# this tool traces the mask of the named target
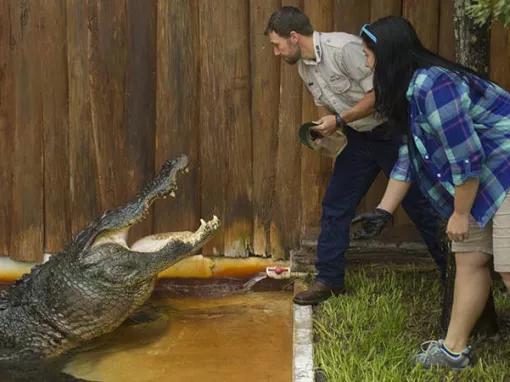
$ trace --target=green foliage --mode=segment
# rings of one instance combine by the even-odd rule
[[[420,342],[440,338],[439,326],[441,311],[442,292],[438,275],[432,272],[411,269],[399,271],[391,268],[365,266],[364,269],[350,269],[347,279],[348,295],[332,298],[319,306],[314,315],[314,327],[316,342],[314,348],[315,366],[322,370],[328,382],[360,382],[364,381],[397,382],[461,382],[486,381],[505,382],[510,381],[510,350],[508,321],[510,312],[510,302],[500,281],[495,284],[495,301],[502,326],[501,339],[484,339],[476,338],[472,341],[477,359],[475,367],[460,371],[437,369],[427,370],[414,364],[412,356],[418,353]]]
[[[510,27],[510,0],[477,0],[467,8],[467,14],[472,17],[476,24],[480,25],[491,24],[495,21],[499,21],[503,23],[505,27]]]

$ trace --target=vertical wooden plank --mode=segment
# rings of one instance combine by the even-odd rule
[[[127,200],[132,200],[145,182],[152,178],[154,171],[154,155],[156,108],[156,0],[147,0],[142,2],[137,0],[128,0],[126,4],[127,30],[126,29],[127,48],[124,111],[123,125],[119,126],[125,141],[125,151],[115,154],[119,160],[117,166],[125,168],[122,179],[117,183],[119,187],[125,187]],[[130,232],[130,240],[135,240],[140,237],[151,233],[153,224],[151,219],[147,218],[142,222],[136,224]],[[157,210],[165,211],[159,200]],[[115,201],[115,206],[119,205],[119,201]]]
[[[279,91],[280,86],[280,59],[274,55],[268,37],[264,35],[264,31],[271,14],[279,8],[281,0],[250,0],[251,40],[251,60],[252,96],[251,109],[253,153],[253,207],[254,211],[253,234],[253,253],[260,255],[266,255],[270,254],[269,235],[271,220],[271,209],[273,196],[275,188],[275,176],[274,155],[277,143]]]
[[[33,261],[42,259],[44,234],[43,227],[43,169],[41,109],[41,70],[40,61],[33,58],[39,56],[39,3],[26,1],[12,1],[11,5],[12,13],[12,36],[14,64],[14,91],[15,107],[13,171],[11,225],[12,230],[11,245],[11,253],[13,258],[26,261]]]
[[[275,193],[273,208],[273,218],[271,224],[270,235],[271,255],[276,258],[283,258],[288,256],[289,250],[299,246],[299,234],[301,222],[300,202],[298,198],[301,182],[301,169],[300,146],[296,131],[301,121],[302,91],[303,93],[302,83],[295,66],[291,66],[281,60],[281,68],[278,143],[275,161],[276,170]],[[292,5],[304,9],[301,1],[285,0],[282,5]]]
[[[415,28],[420,39],[426,48],[436,53],[438,52],[439,28],[439,0],[403,0],[403,16],[409,19]]]
[[[159,0],[157,4],[157,41],[156,132],[156,164],[158,168],[165,160],[182,153],[188,155],[190,172],[179,179],[179,190],[176,194],[176,199],[171,198],[160,202],[155,211],[155,232],[163,232],[195,229],[199,220],[200,208],[200,161],[198,149],[200,125],[200,90],[198,0],[180,0],[171,2]]]
[[[371,0],[370,17],[370,21],[372,22],[386,16],[401,16],[402,12],[402,0]]]
[[[316,227],[320,226],[321,201],[327,185],[332,166],[332,161],[328,158],[320,155],[301,145],[301,211],[302,215],[301,226],[301,237],[305,236],[312,232],[316,231]],[[333,18],[334,2],[331,0],[304,0],[304,11],[308,16],[315,30],[323,32],[328,32],[332,30],[334,25]],[[302,122],[309,121],[318,119],[317,109],[314,103],[313,98],[303,85],[302,116]]]
[[[0,151],[2,155],[0,166],[0,203],[0,255],[8,255],[10,251],[11,211],[13,160],[12,162],[13,151],[14,101],[13,65],[12,60],[14,46],[11,34],[11,23],[14,19],[11,6],[12,2],[2,1],[0,4],[0,45],[3,49],[0,49]]]
[[[369,22],[370,18],[371,0],[335,0],[334,9],[334,30],[358,35],[360,29],[363,24]]]
[[[225,42],[225,52],[226,58],[224,70],[229,76],[227,80],[226,99],[227,111],[226,118],[227,134],[227,147],[229,162],[229,173],[225,223],[225,256],[247,256],[249,250],[252,246],[253,220],[252,192],[253,186],[253,162],[251,132],[251,115],[250,111],[251,93],[250,60],[250,40],[249,3],[245,1],[231,0],[227,2],[226,24],[230,27],[226,36],[233,35],[237,37],[233,39],[227,38]]]
[[[510,92],[510,29],[504,27],[500,22],[493,24],[491,31],[491,47],[490,70],[490,78]]]
[[[126,0],[119,0],[114,2],[98,0],[94,2],[93,19],[89,19],[90,37],[90,49],[89,53],[92,126],[94,137],[94,153],[98,171],[100,210],[113,208],[127,201],[132,187],[125,181],[131,167],[130,158],[127,152],[124,124],[124,104],[127,55],[126,32]]]
[[[95,27],[96,17],[93,6],[87,2],[79,0],[70,0],[66,2],[67,22],[68,68],[69,114],[69,170],[71,175],[70,180],[70,206],[72,235],[82,229],[98,214],[100,209],[97,165],[95,159],[95,148],[97,140],[92,127],[91,92],[89,79],[91,69],[89,63],[89,27],[91,34]]]
[[[212,214],[217,215],[222,222],[222,227],[212,240],[203,249],[203,254],[224,254],[225,212],[225,200],[226,184],[228,177],[228,159],[225,148],[227,135],[225,123],[226,107],[224,102],[225,80],[223,71],[225,65],[223,47],[225,35],[231,35],[226,31],[225,2],[215,2],[208,0],[201,0],[199,8],[200,42],[200,71],[201,75],[200,98],[200,148],[201,216],[208,216]]]
[[[438,53],[442,56],[450,60],[455,61],[455,39],[453,22],[454,8],[454,0],[444,0],[440,2],[440,12],[439,35],[439,40]]]
[[[201,198],[202,215],[210,216],[214,213],[223,219],[223,229],[204,249],[205,253],[223,253],[228,256],[241,255],[250,243],[252,227],[251,193],[252,171],[252,158],[249,104],[250,100],[248,3],[231,0],[220,2],[205,0],[200,3],[200,26],[201,76],[202,80],[200,97],[202,106],[201,110],[200,121],[202,135],[200,140],[202,193]]]
[[[69,205],[69,155],[68,134],[69,124],[68,120],[67,63],[66,38],[61,37],[66,35],[66,9],[64,0],[52,0],[47,2],[39,9],[40,20],[40,54],[39,59],[44,70],[41,71],[42,91],[42,126],[44,133],[44,206],[45,250],[51,253],[60,251],[71,235]]]

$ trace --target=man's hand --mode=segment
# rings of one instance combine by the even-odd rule
[[[369,239],[374,237],[380,234],[388,222],[392,220],[392,214],[380,208],[376,208],[374,211],[361,214],[356,216],[352,221],[353,224],[361,222],[363,226],[352,234],[351,238],[357,240]]]
[[[448,236],[450,240],[457,242],[461,242],[468,238],[469,214],[461,214],[454,212],[449,219],[446,231]]]
[[[337,130],[336,121],[335,115],[326,115],[321,118],[317,121],[313,121],[318,125],[316,126],[311,127],[311,130],[317,131],[320,135],[324,136],[328,136],[332,134]]]

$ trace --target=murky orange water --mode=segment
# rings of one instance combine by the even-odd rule
[[[259,292],[219,298],[155,298],[150,301],[149,321],[146,316],[137,322],[126,323],[110,335],[104,337],[94,343],[94,348],[77,354],[64,370],[77,377],[108,382],[151,381],[191,381],[210,382],[263,381],[286,382],[291,381],[292,355],[292,315],[291,294],[284,292]]]

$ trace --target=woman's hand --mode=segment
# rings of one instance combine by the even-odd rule
[[[321,118],[317,121],[313,121],[318,124],[315,126],[311,127],[311,130],[313,130],[317,132],[323,136],[328,136],[332,134],[337,130],[336,121],[335,115],[326,115]]]
[[[461,242],[468,238],[469,214],[461,214],[454,212],[449,219],[446,231],[448,236],[450,240],[457,242]]]

